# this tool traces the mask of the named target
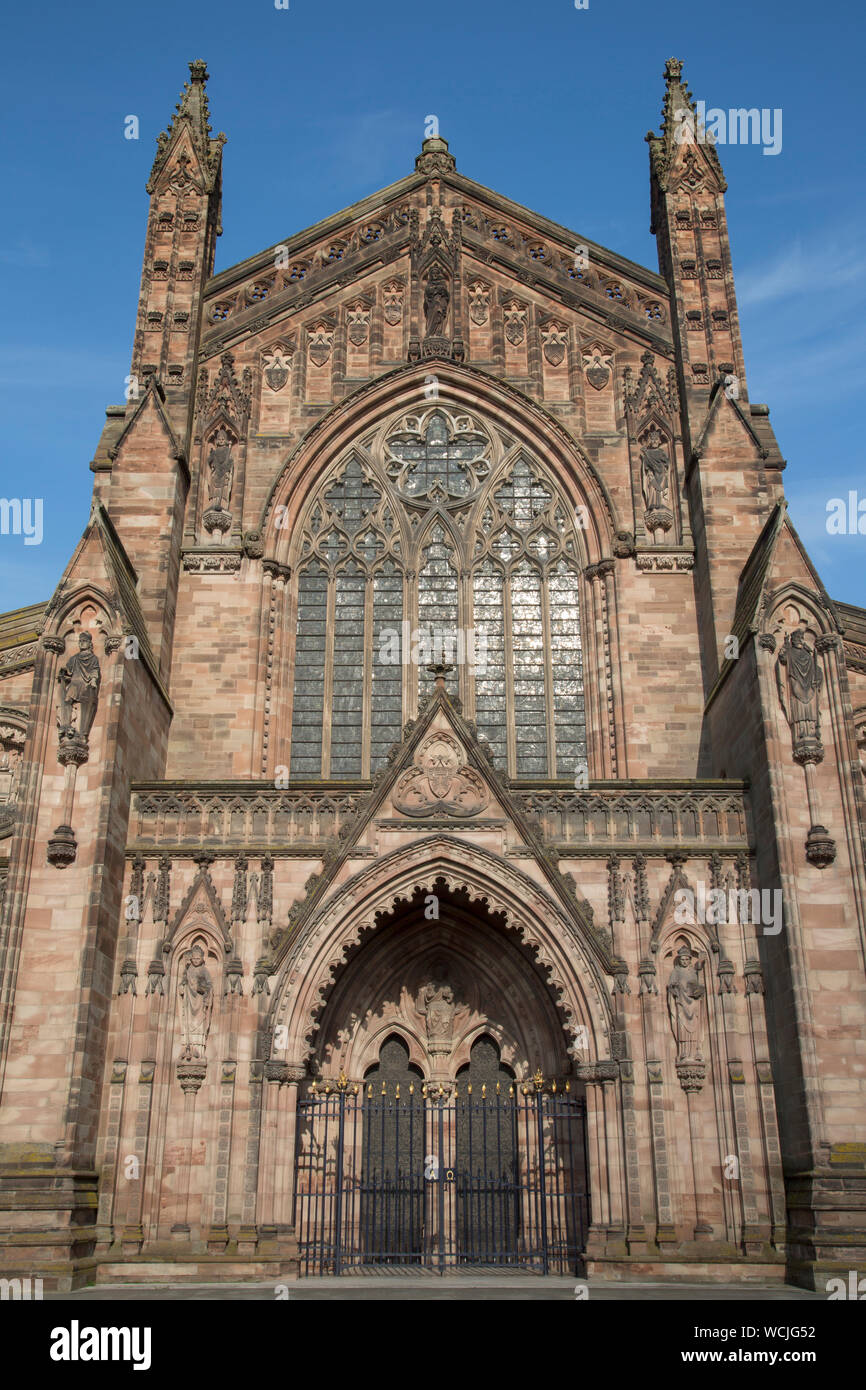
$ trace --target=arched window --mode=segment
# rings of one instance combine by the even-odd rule
[[[401,416],[349,451],[325,477],[305,508],[291,551],[297,610],[291,726],[291,775],[300,778],[352,779],[372,776],[432,685],[427,666],[443,652],[452,667],[445,681],[491,746],[496,763],[515,778],[572,777],[587,757],[579,594],[580,552],[575,513],[535,455],[490,431],[475,418],[436,402],[425,410]]]

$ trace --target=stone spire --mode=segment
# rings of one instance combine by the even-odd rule
[[[423,141],[421,154],[416,157],[415,166],[417,172],[429,175],[439,174],[456,171],[456,162],[454,157],[449,151],[448,142],[443,138],[437,136],[428,138]]]
[[[190,80],[184,87],[167,130],[157,137],[157,152],[147,186],[147,192],[152,193],[171,150],[180,141],[183,130],[187,131],[209,188],[213,186],[219,174],[222,147],[227,137],[221,133],[215,138],[211,137],[206,83],[208,79],[206,63],[200,59],[189,63]]]
[[[694,145],[696,136],[712,168],[722,192],[727,187],[713,138],[699,126],[697,108],[688,87],[682,78],[683,61],[675,58],[669,58],[664,66],[665,94],[662,107],[662,133],[660,137],[650,130],[645,137],[650,147],[650,154],[653,173],[662,190],[666,187],[668,175],[678,149],[683,145]]]

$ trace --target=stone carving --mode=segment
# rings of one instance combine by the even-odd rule
[[[416,764],[401,775],[394,789],[393,802],[396,809],[409,816],[422,818],[437,814],[463,818],[476,815],[486,807],[489,797],[487,787],[478,773],[466,766],[460,745],[449,734],[432,734],[416,753]]]
[[[71,657],[66,666],[61,668],[57,677],[60,688],[58,711],[58,721],[61,745],[66,741],[83,743],[85,751],[97,708],[101,678],[100,664],[93,650],[92,637],[87,631],[79,634],[79,652]],[[76,724],[75,712],[77,706],[78,719]]]
[[[508,341],[514,346],[520,345],[524,341],[526,329],[527,310],[513,302],[506,306],[504,311],[505,325],[505,335]]]
[[[400,324],[403,314],[403,298],[404,292],[402,284],[396,281],[391,281],[384,287],[383,294],[384,316],[386,323],[393,325]]]
[[[204,951],[198,943],[191,948],[181,975],[179,993],[182,1002],[181,1013],[181,1025],[182,1041],[181,1061],[199,1060],[205,1058],[213,1005],[213,983],[210,973],[204,963]]]
[[[668,531],[673,523],[673,515],[669,503],[670,456],[663,437],[654,426],[646,437],[641,453],[641,485],[646,509],[645,520],[649,532]]]
[[[450,299],[450,292],[444,271],[439,266],[433,265],[425,289],[423,305],[426,323],[426,337],[433,338],[443,335]]]
[[[447,978],[445,967],[440,963],[435,968],[434,976],[422,989],[418,1006],[419,1013],[425,1016],[428,1040],[431,1052],[450,1048],[452,1036],[455,1007],[454,991]]]
[[[208,505],[203,516],[203,523],[208,532],[229,530],[232,517],[227,509],[231,496],[234,473],[234,465],[232,457],[232,439],[227,431],[221,427],[215,435],[207,461],[209,473],[208,484]]]
[[[11,725],[0,725],[0,833],[4,832],[14,821],[17,801],[25,737],[24,731]]]
[[[595,390],[602,390],[607,384],[610,378],[612,354],[605,354],[599,349],[594,349],[583,355],[583,363],[585,375],[588,382]]]
[[[547,324],[541,331],[542,349],[544,357],[551,365],[556,366],[560,365],[564,359],[567,347],[567,337],[566,330],[561,326],[555,323]]]
[[[270,389],[275,392],[281,391],[288,381],[291,365],[290,358],[286,357],[280,349],[276,348],[272,353],[264,358],[263,369],[266,382]]]
[[[309,356],[314,365],[321,367],[326,364],[331,354],[333,338],[333,331],[324,324],[318,323],[310,332]]]
[[[821,762],[823,751],[820,736],[820,721],[819,698],[823,677],[815,650],[807,645],[804,632],[798,629],[786,637],[776,662],[776,678],[780,704],[791,729],[794,760],[801,762]]]
[[[347,332],[349,340],[354,346],[360,346],[367,340],[371,316],[370,310],[361,305],[356,305],[347,310]]]
[[[470,287],[469,304],[469,311],[472,322],[479,326],[485,325],[489,317],[490,289],[483,281],[477,281]]]
[[[699,978],[704,964],[685,942],[677,950],[675,961],[667,987],[667,997],[668,1011],[674,1038],[677,1045],[677,1062],[693,1063],[702,1061],[701,1046],[701,1001],[707,991]]]

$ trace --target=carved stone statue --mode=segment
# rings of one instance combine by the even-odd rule
[[[232,443],[225,429],[220,428],[217,433],[207,461],[210,474],[208,489],[208,506],[210,510],[219,511],[227,510],[231,495],[234,470],[232,458]]]
[[[428,1038],[430,1043],[450,1044],[452,1033],[455,1006],[453,990],[440,966],[433,979],[422,989],[419,1011],[425,1015]]]
[[[650,436],[648,443],[641,451],[642,477],[642,488],[647,511],[652,512],[667,509],[669,493],[668,479],[670,464],[668,450],[660,446],[663,440],[655,429]]]
[[[61,738],[77,736],[86,741],[92,727],[96,713],[101,676],[99,661],[93,650],[92,636],[83,631],[79,636],[79,650],[58,673],[60,692],[58,709]],[[75,722],[75,709],[77,705],[79,713],[77,726]]]
[[[799,629],[787,636],[776,662],[776,677],[780,704],[791,729],[795,759],[811,750],[817,753],[820,749],[820,721],[819,698],[823,677],[815,651],[807,645],[803,631]]]
[[[705,986],[700,982],[700,973],[704,963],[697,958],[688,945],[684,944],[678,949],[667,988],[667,1002],[670,1021],[677,1048],[677,1061],[702,1061],[701,1048],[701,1000],[706,994]]]
[[[196,944],[191,949],[179,983],[179,993],[182,1002],[181,1019],[182,1043],[181,1060],[204,1059],[213,1006],[213,981],[204,961],[204,953],[200,945]]]
[[[426,331],[428,338],[442,335],[450,301],[450,293],[445,275],[441,268],[434,265],[427,282],[424,295],[424,310],[426,321]]]

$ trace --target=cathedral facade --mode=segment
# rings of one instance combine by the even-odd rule
[[[216,275],[223,137],[209,128],[205,64],[196,61],[151,171],[143,272],[126,403],[110,406],[94,457],[91,519],[51,600],[0,617],[0,830],[5,882],[0,964],[0,1269],[64,1289],[90,1282],[266,1279],[405,1265],[451,1270],[489,1264],[614,1279],[787,1280],[813,1287],[866,1259],[866,900],[863,751],[866,740],[866,612],[830,598],[789,520],[768,406],[749,401],[725,214],[725,182],[714,144],[680,137],[694,108],[677,60],[667,62],[661,134],[647,136],[658,274],[599,246],[463,176],[444,138],[430,136],[405,179]]]

